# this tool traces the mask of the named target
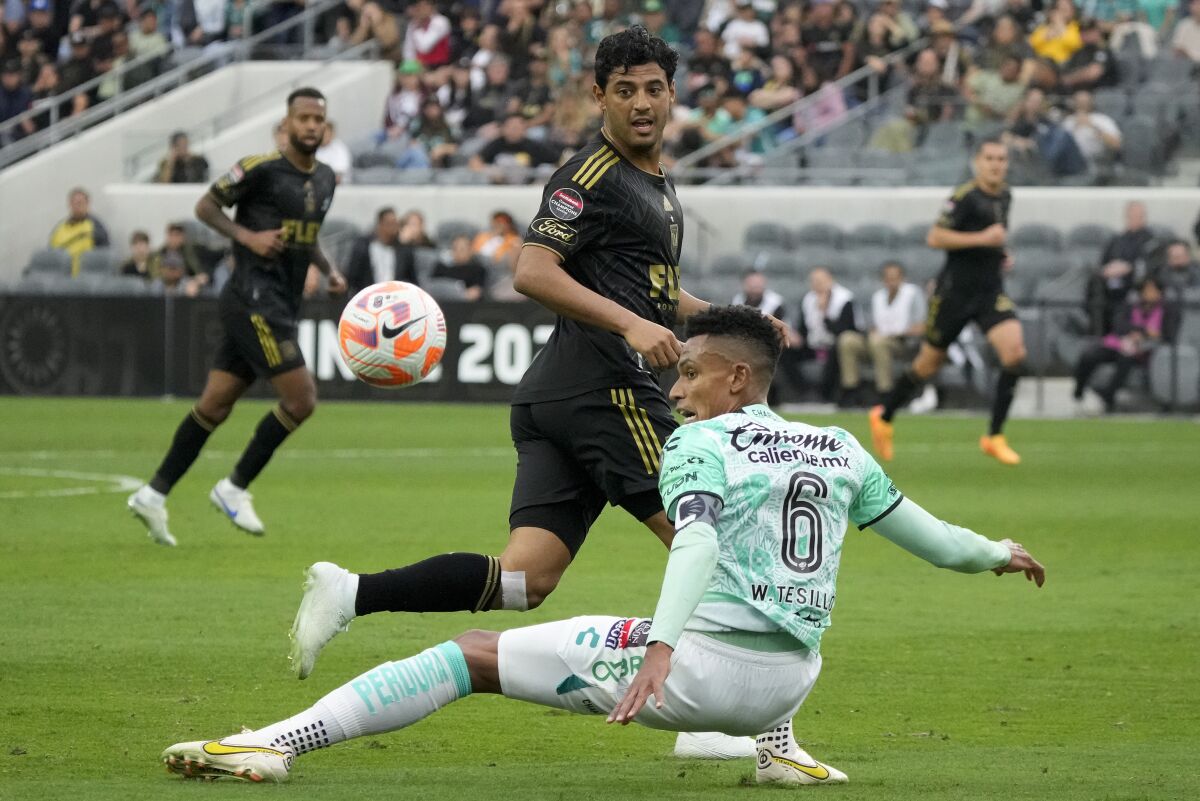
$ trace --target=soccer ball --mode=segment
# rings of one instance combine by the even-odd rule
[[[414,384],[427,377],[440,361],[444,353],[447,329],[442,311],[430,295],[415,285],[399,281],[388,281],[369,286],[360,291],[346,306],[339,321],[338,338],[341,354],[345,362],[359,379],[373,386],[387,388],[399,388]]]

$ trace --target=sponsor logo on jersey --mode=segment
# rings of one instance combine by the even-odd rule
[[[553,193],[547,203],[548,207],[553,215],[560,220],[569,221],[577,219],[582,213],[584,206],[581,196],[574,190],[567,188],[562,188]]]
[[[838,452],[845,444],[830,434],[800,433],[791,433],[770,428],[751,422],[726,431],[730,438],[730,447],[739,452],[744,452],[753,447],[788,447],[797,449],[827,452]]]
[[[535,220],[531,225],[531,229],[535,232],[562,242],[570,245],[575,239],[578,233],[576,229],[555,219],[542,217]]]

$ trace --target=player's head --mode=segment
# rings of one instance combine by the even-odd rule
[[[326,123],[326,99],[320,91],[311,87],[302,87],[293,91],[287,98],[287,115],[284,122],[287,132],[288,144],[297,151],[307,156],[313,155],[321,145],[324,136]]]
[[[678,54],[662,39],[651,35],[643,26],[635,25],[621,32],[607,36],[599,43],[594,64],[595,82],[593,93],[602,110],[605,129],[618,144],[635,151],[653,150],[660,147],[664,128],[670,116],[670,108],[675,96],[673,77],[678,63]]]
[[[756,309],[746,306],[714,306],[687,319],[686,339],[678,366],[679,377],[669,393],[686,422],[709,419],[751,404],[764,403],[781,350],[778,334],[770,321]]]
[[[976,147],[973,162],[973,167],[976,179],[986,187],[998,187],[1002,185],[1006,178],[1009,161],[1007,145],[997,137],[986,137],[980,141]]]

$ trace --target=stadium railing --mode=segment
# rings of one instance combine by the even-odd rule
[[[210,45],[204,53],[132,88],[124,89],[124,79],[170,54],[138,58],[59,95],[40,102],[37,106],[0,124],[0,140],[15,133],[22,124],[49,115],[49,126],[0,149],[0,170],[140,104],[186,84],[221,66],[260,57],[265,47],[274,56],[289,53],[289,47],[276,44],[298,32],[300,42],[291,48],[297,56],[311,52],[316,45],[315,28],[320,17],[342,5],[340,0],[314,0],[300,13],[281,23],[244,38]],[[118,79],[119,90],[114,96],[73,116],[61,117],[61,108],[79,94],[93,91],[114,77]],[[370,48],[361,46],[330,57],[326,60],[361,57],[374,51]]]
[[[805,96],[730,134],[720,138],[677,160],[673,171],[674,175],[682,180],[691,180],[703,161],[730,147],[735,147],[815,107],[823,100],[819,92]],[[831,89],[844,92],[862,85],[867,89],[867,100],[863,105],[874,107],[878,104],[881,93],[880,88],[879,74],[869,66],[863,66],[827,86]],[[890,67],[900,63],[927,45],[927,39],[919,39],[906,47],[888,54],[883,60]],[[835,128],[836,124],[820,126],[819,135]],[[736,171],[741,168],[728,168]]]

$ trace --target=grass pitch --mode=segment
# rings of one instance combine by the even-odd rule
[[[526,614],[382,615],[361,619],[329,646],[309,681],[297,682],[288,671],[286,634],[300,596],[301,571],[314,560],[330,559],[356,570],[378,570],[448,550],[498,551],[504,542],[513,464],[505,407],[327,404],[288,442],[252,489],[269,533],[261,540],[241,534],[209,507],[207,491],[232,465],[267,404],[246,401],[210,441],[208,449],[171,497],[171,527],[181,547],[156,547],[125,509],[121,478],[149,476],[188,404],[121,400],[32,400],[0,399],[0,799],[176,799],[249,797],[343,799],[717,799],[780,792],[753,788],[753,763],[678,762],[668,756],[674,736],[490,697],[469,697],[410,730],[350,742],[299,759],[289,786],[198,785],[165,774],[157,756],[171,742],[219,736],[286,717],[364,670],[476,627],[503,628],[585,613],[651,614],[665,555],[651,535],[617,511],[607,511],[557,592],[541,609]],[[1200,799],[1200,614],[1198,610],[1200,429],[1189,421],[1014,422],[1009,433],[1025,464],[1004,469],[976,452],[979,419],[902,417],[891,474],[901,489],[939,515],[997,538],[1008,534],[1025,543],[1048,567],[1048,584],[1039,592],[1018,576],[964,576],[931,568],[870,533],[847,535],[833,627],[824,640],[824,672],[795,723],[812,754],[847,771],[852,784],[815,792],[844,799]],[[812,421],[844,425],[865,439],[865,418],[842,416]]]

